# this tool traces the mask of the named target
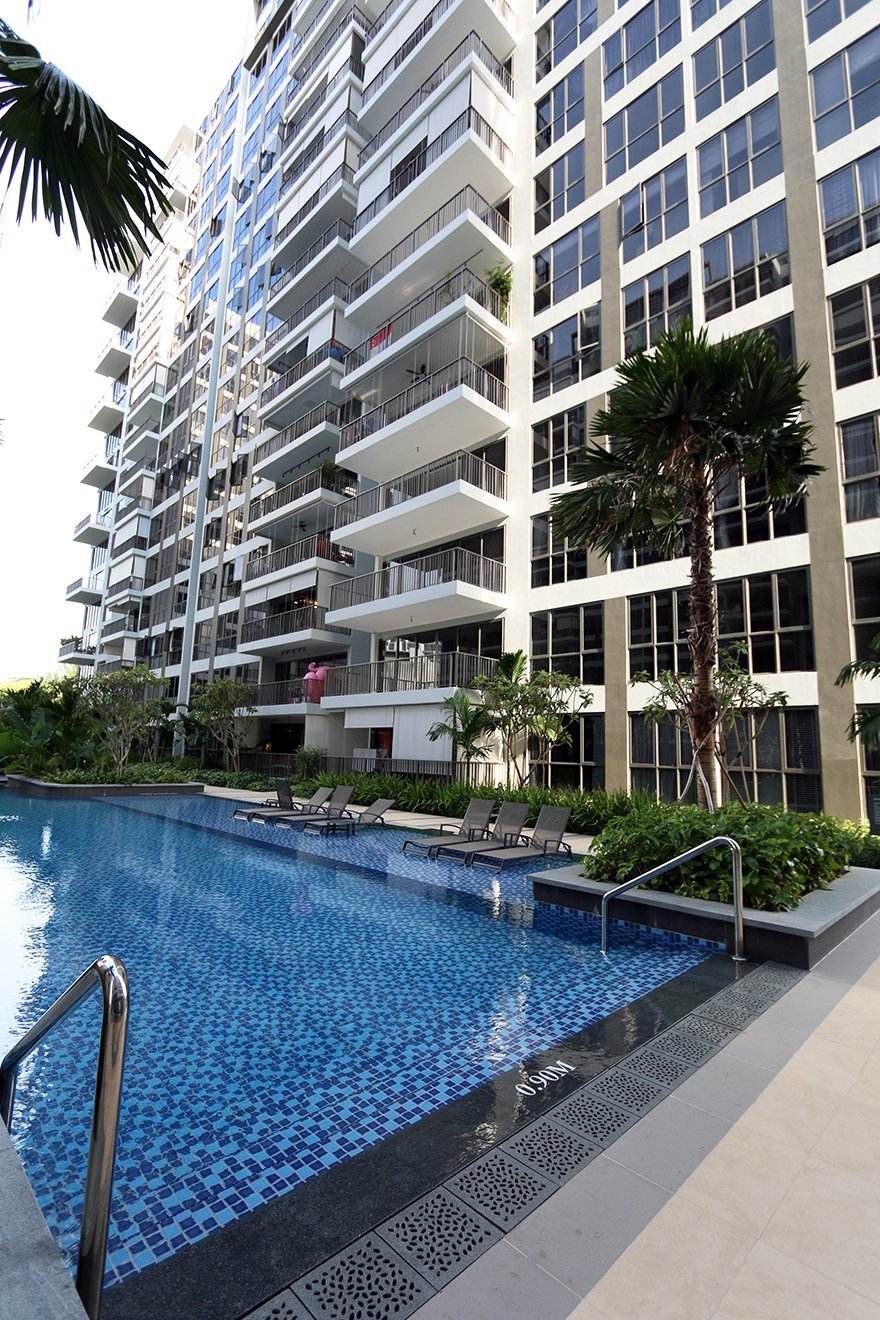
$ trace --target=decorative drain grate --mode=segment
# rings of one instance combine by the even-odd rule
[[[286,1290],[246,1316],[244,1320],[312,1320],[312,1318],[290,1289]]]
[[[655,1040],[655,1047],[658,1051],[671,1054],[694,1065],[700,1064],[721,1048],[721,1043],[708,1039],[703,1035],[695,1033],[685,1026],[679,1025]],[[710,1026],[714,1024],[706,1022]]]
[[[641,1077],[613,1068],[591,1081],[588,1089],[595,1094],[640,1114],[645,1113],[666,1095],[666,1089],[658,1083],[646,1077]]]
[[[551,1118],[572,1128],[600,1146],[606,1146],[637,1120],[637,1115],[607,1102],[586,1089],[582,1089],[552,1111]]]
[[[534,1121],[521,1133],[504,1143],[502,1149],[546,1177],[561,1183],[585,1165],[600,1152],[600,1147],[589,1142],[569,1128],[564,1127],[545,1117]]]
[[[748,985],[771,985],[778,986],[783,989],[788,989],[802,979],[806,973],[801,969],[789,967],[780,964],[768,962],[763,964],[737,984]]]
[[[736,1031],[725,1026],[694,1015],[690,1014],[677,1023],[672,1032],[679,1030],[679,1029],[698,1036],[720,1047],[738,1035]]]
[[[501,1232],[442,1186],[379,1227],[377,1233],[422,1274],[438,1287],[442,1286],[502,1236]]]
[[[621,1065],[623,1070],[652,1080],[667,1088],[671,1089],[694,1071],[695,1065],[648,1046],[625,1058]]]
[[[707,1002],[697,1010],[697,1015],[702,1019],[726,1026],[741,1029],[749,1025],[768,1007],[768,1003],[742,999],[738,1001],[733,998],[725,1000],[719,999]]]
[[[500,1227],[506,1230],[521,1220],[556,1189],[554,1184],[496,1148],[447,1182],[449,1188]]]
[[[294,1290],[313,1316],[328,1320],[384,1320],[391,1317],[400,1320],[409,1315],[433,1295],[433,1289],[375,1235],[371,1234],[356,1242],[295,1283]]]

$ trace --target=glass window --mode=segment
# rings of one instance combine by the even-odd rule
[[[832,264],[876,244],[880,239],[880,149],[876,149],[819,181],[826,257],[827,263]]]
[[[776,68],[772,15],[770,0],[760,0],[760,3],[697,52],[693,60],[697,120],[702,119]]]
[[[531,615],[531,656],[534,669],[549,669],[569,675],[586,684],[603,684],[604,678],[603,603],[597,602],[536,613]]]
[[[691,0],[691,20],[693,29],[695,30],[728,5],[732,0]]]
[[[706,320],[710,320],[733,309],[747,304],[790,283],[790,272],[785,202],[781,202],[703,245],[702,254]]]
[[[880,435],[878,429],[880,414],[875,413],[851,419],[839,425],[844,491],[846,521],[859,521],[880,517]]]
[[[688,224],[688,207],[686,161],[682,158],[624,195],[620,203],[620,224],[624,263],[686,229]]]
[[[766,506],[767,488],[765,475],[758,475],[742,478],[732,475],[719,478],[715,494],[714,539],[715,549],[724,549],[806,532],[806,510],[804,500],[797,500],[784,507],[773,510]]]
[[[584,404],[574,408],[554,415],[532,426],[532,491],[545,490],[568,481],[570,466],[586,442],[586,425]]]
[[[858,285],[834,295],[829,300],[832,344],[836,386],[840,388],[870,379],[880,371],[880,277],[864,285]]]
[[[584,65],[578,65],[545,95],[537,101],[535,113],[535,152],[540,154],[568,131],[584,120]]]
[[[624,315],[624,356],[629,356],[654,344],[661,335],[683,317],[691,316],[690,257],[685,255],[623,289]]]
[[[880,556],[875,555],[851,561],[854,645],[855,659],[860,660],[876,658],[871,644],[880,633]]]
[[[822,64],[811,73],[813,112],[817,148],[821,149],[880,116],[880,28],[876,28]]]
[[[850,16],[865,6],[870,0],[805,0],[808,39],[811,43],[841,22],[843,18]]]
[[[533,397],[535,401],[548,397],[552,393],[597,373],[601,368],[600,337],[600,304],[595,304],[533,338]]]
[[[536,63],[535,77],[538,82],[550,73],[554,67],[569,55],[596,30],[598,0],[566,0],[565,4],[536,32]]]
[[[611,182],[658,150],[661,144],[667,143],[683,132],[684,122],[682,68],[680,66],[611,118],[604,124],[605,142],[606,182]]]
[[[775,97],[731,125],[697,148],[701,214],[704,218],[782,172],[782,150],[780,136],[777,98]]]
[[[585,578],[587,574],[587,553],[584,548],[571,548],[566,538],[558,538],[553,534],[549,514],[542,514],[532,518],[532,555],[531,584],[533,588],[557,584],[563,582]]]
[[[630,81],[649,68],[681,41],[680,0],[652,0],[603,43],[604,96],[607,101]]]
[[[551,223],[585,200],[584,165],[584,143],[577,144],[557,160],[538,173],[535,179],[535,233],[540,232]]]
[[[725,760],[737,792],[747,801],[786,806],[791,810],[817,812],[822,810],[817,711],[810,709],[787,709],[768,712],[748,712],[738,719],[727,739]]]
[[[534,312],[537,313],[577,292],[600,278],[599,249],[599,218],[593,217],[537,254],[534,259]]]

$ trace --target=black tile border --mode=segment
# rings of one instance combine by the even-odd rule
[[[512,1151],[506,1143],[546,1116],[595,1147],[608,1145],[739,1032],[700,1014],[710,1005],[726,1006],[724,995],[755,988],[753,1019],[803,975],[783,967],[753,986],[750,975],[761,976],[761,968],[734,963],[723,954],[715,954],[688,971],[421,1120],[104,1293],[104,1320],[166,1320],[169,1315],[185,1315],[188,1320],[237,1320],[288,1294],[299,1279],[352,1247],[440,1187],[461,1198],[450,1180],[499,1146],[525,1170],[551,1183],[551,1193],[562,1184]],[[651,1085],[646,1105],[637,1109],[593,1093],[590,1083],[616,1069]],[[599,1142],[565,1105],[580,1095],[594,1110],[615,1116],[605,1139]],[[637,1071],[639,1052],[648,1046],[673,1060],[672,1068],[681,1072],[678,1080],[664,1085],[654,1076]],[[516,1085],[560,1059],[575,1069],[532,1097],[517,1093]],[[700,1056],[697,1060],[682,1057],[682,1039]],[[424,1277],[429,1296],[437,1284]]]

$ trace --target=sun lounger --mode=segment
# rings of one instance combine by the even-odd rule
[[[240,808],[233,811],[233,819],[256,821],[263,823],[272,818],[285,815],[313,814],[324,807],[332,792],[330,788],[319,788],[306,803],[300,804],[293,802],[288,785],[287,802],[282,801],[279,787],[279,805],[272,807],[262,806],[254,809]],[[288,781],[277,781],[280,783]]]
[[[358,814],[346,812],[344,816],[320,819],[313,819],[303,825],[303,833],[331,834],[344,833],[349,836],[359,828],[384,824],[384,814],[393,804],[395,800],[379,799]]]
[[[490,849],[472,858],[472,866],[482,866],[497,871],[512,863],[546,858],[562,851],[571,852],[569,845],[563,842],[562,836],[568,824],[570,808],[543,806],[531,836],[524,836],[518,845],[502,848]]]
[[[272,823],[278,828],[292,829],[301,827],[308,823],[351,816],[346,810],[354,790],[353,786],[342,785],[336,788],[326,805],[319,811],[307,814],[302,813],[280,815],[272,818]]]
[[[420,838],[410,838],[404,841],[401,851],[405,853],[409,851],[419,856],[431,858],[441,846],[448,846],[453,844],[474,842],[485,837],[495,802],[488,798],[472,798],[460,825],[450,823],[441,825],[440,830],[453,830],[452,834]]]
[[[511,846],[517,842],[522,832],[529,810],[528,803],[503,802],[488,838],[471,842],[441,844],[435,855],[437,859],[463,861],[468,865],[475,855],[483,851]]]

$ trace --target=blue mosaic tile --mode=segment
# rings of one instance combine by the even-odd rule
[[[109,950],[124,958],[132,986],[132,1016],[106,1281],[118,1283],[416,1121],[698,964],[719,946],[616,922],[613,958],[600,958],[596,917],[532,901],[527,866],[488,877],[458,866],[402,856],[403,831],[379,828],[344,841],[233,822],[234,802],[213,798],[8,802],[0,824],[0,893],[8,956],[0,998],[0,1050],[22,1033],[94,956]],[[47,1219],[70,1265],[75,1261],[100,1009],[95,999],[67,1020],[21,1071],[13,1136]]]

